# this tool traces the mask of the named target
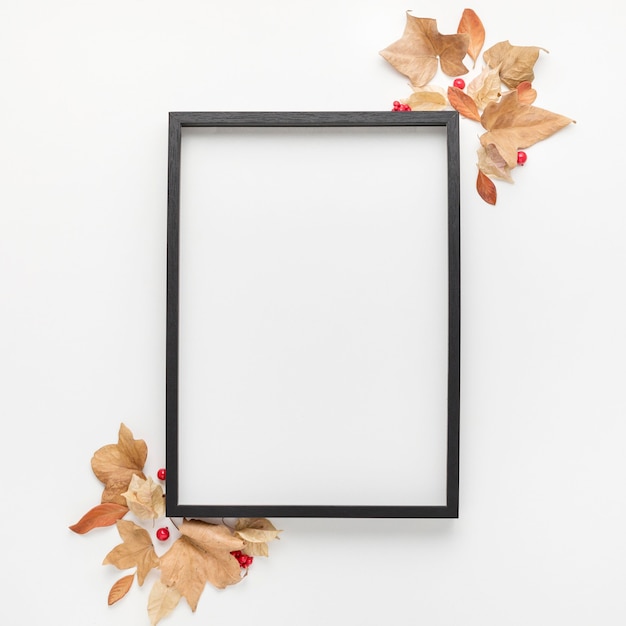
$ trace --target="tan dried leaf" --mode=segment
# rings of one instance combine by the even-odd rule
[[[154,483],[150,477],[146,479],[141,478],[137,475],[133,475],[128,490],[121,495],[126,499],[128,507],[138,518],[143,520],[156,519],[165,515],[164,495],[162,487]]]
[[[151,538],[147,531],[131,521],[121,520],[117,522],[118,531],[123,542],[110,551],[103,561],[103,565],[111,564],[120,569],[128,569],[136,566],[138,583],[141,586],[150,570],[159,567],[159,559],[155,553]]]
[[[484,111],[481,120],[483,126],[489,131],[480,137],[480,141],[483,148],[493,143],[511,170],[517,165],[517,151],[529,147],[550,136],[575,121],[564,116],[527,104],[520,103],[517,89],[505,94],[499,102],[489,104]]]
[[[125,596],[131,588],[134,577],[134,573],[129,575],[125,576],[116,582],[112,587],[109,593],[108,598],[108,605],[110,606],[117,602]]]
[[[151,590],[148,602],[148,613],[152,626],[154,626],[163,618],[170,614],[176,607],[181,598],[181,594],[176,588],[167,586],[160,581],[156,581]]]
[[[161,580],[166,586],[176,588],[187,600],[191,608],[195,611],[201,594],[207,581],[219,589],[241,582],[240,563],[229,553],[243,548],[244,544],[243,540],[234,536],[227,527],[196,520],[184,520],[180,530],[182,535],[160,559]]]
[[[438,58],[443,72],[450,76],[458,76],[466,74],[468,70],[462,62],[467,52],[470,36],[464,33],[451,35],[443,35],[438,32],[436,20],[429,18],[418,18],[411,15],[408,11],[405,29],[401,38],[379,53],[396,69],[409,78],[414,87],[420,87],[427,84],[436,74],[438,66]]]
[[[268,542],[279,538],[278,536],[282,531],[275,528],[271,522],[264,518],[241,518],[237,520],[235,528],[235,535],[243,539],[245,543],[242,552],[251,556],[269,556]]]
[[[534,78],[534,66],[539,56],[541,50],[547,52],[545,49],[533,46],[514,46],[508,41],[504,41],[496,44],[486,51],[483,56],[486,63],[492,68],[500,67],[500,78],[505,85],[511,89],[515,89],[521,82],[527,81],[532,82]]]
[[[478,156],[478,167],[485,175],[492,176],[512,183],[514,182],[510,173],[510,169],[503,157],[499,153],[494,143],[487,146],[479,148],[477,152]]]
[[[469,119],[480,122],[481,118],[476,104],[472,98],[466,94],[460,89],[451,85],[448,89],[448,99],[453,108],[457,110],[460,114]]]
[[[92,468],[96,476],[105,486],[101,502],[113,502],[125,506],[127,501],[122,495],[127,489],[134,474],[146,479],[142,471],[147,457],[147,446],[143,440],[134,440],[131,432],[125,425],[121,424],[117,444],[109,444],[96,451],[91,461]]]
[[[129,511],[128,507],[113,503],[103,503],[93,508],[89,511],[75,524],[69,527],[73,532],[80,534],[84,534],[95,528],[111,526],[124,516]]]
[[[495,205],[497,200],[497,193],[495,185],[492,180],[479,169],[476,186],[479,194],[484,201],[491,205]]]
[[[472,9],[465,8],[457,30],[458,33],[468,33],[469,39],[468,53],[474,62],[474,68],[477,59],[484,44],[485,38],[485,29],[480,19]]]
[[[480,74],[475,77],[467,86],[467,93],[475,102],[478,108],[482,110],[491,102],[498,100],[501,94],[501,83],[499,73],[499,67],[492,69],[486,66]]]
[[[438,87],[430,86],[420,88],[413,92],[406,102],[413,111],[438,111],[444,109],[449,105],[444,90]]]

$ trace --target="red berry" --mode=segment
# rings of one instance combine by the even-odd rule
[[[526,163],[527,159],[527,154],[523,151],[518,151],[517,154],[517,164],[522,166]]]
[[[453,83],[454,87],[455,87],[462,90],[463,89],[465,88],[465,81],[461,78],[456,78]]]
[[[396,100],[396,101],[393,102],[393,107],[395,108],[399,108],[401,104],[400,102]]]
[[[159,528],[156,532],[156,535],[157,539],[161,541],[165,541],[169,538],[170,534],[170,533],[167,527],[161,527],[163,528]]]
[[[235,557],[235,559],[236,557],[238,560],[241,555],[242,554],[240,550],[236,550],[238,551],[232,551],[229,553]]]
[[[157,478],[160,480],[165,480],[166,478],[166,469],[164,468],[160,468],[157,472]]]

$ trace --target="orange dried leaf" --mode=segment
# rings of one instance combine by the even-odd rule
[[[517,86],[518,100],[520,104],[533,104],[536,99],[537,95],[536,90],[532,88],[532,84],[528,81],[524,81]]]
[[[469,40],[468,53],[474,62],[474,66],[484,44],[485,38],[485,29],[480,19],[475,12],[471,9],[466,8],[463,13],[457,31],[459,33],[465,33],[469,35]]]
[[[476,184],[477,190],[482,199],[489,204],[494,205],[496,204],[497,197],[497,193],[495,185],[492,180],[479,169],[478,172],[478,176]]]
[[[451,85],[448,89],[448,99],[450,103],[460,114],[469,119],[480,122],[481,118],[476,104],[472,98],[466,94],[460,89]]]
[[[508,41],[504,41],[496,44],[486,51],[483,56],[486,63],[492,68],[499,67],[500,78],[505,85],[511,89],[515,89],[521,82],[527,81],[532,82],[534,79],[534,66],[539,56],[540,51],[545,49],[534,46],[514,46]]]
[[[405,29],[401,38],[379,53],[396,69],[409,78],[414,87],[419,87],[427,84],[436,74],[440,62],[442,72],[450,76],[458,76],[466,74],[468,70],[462,62],[467,52],[470,36],[464,33],[451,35],[443,35],[438,32],[436,20],[429,18],[418,18],[411,15],[407,11],[407,19]]]
[[[73,532],[80,534],[84,534],[95,528],[111,526],[124,516],[129,511],[128,507],[113,503],[103,503],[93,508],[89,511],[75,524],[69,527]]]
[[[125,596],[131,588],[134,577],[134,573],[123,577],[114,584],[111,589],[109,593],[108,600],[108,606],[112,605],[117,602]]]

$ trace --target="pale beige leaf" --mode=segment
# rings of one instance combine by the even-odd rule
[[[258,556],[269,557],[269,548],[267,542],[250,542],[244,541],[244,546],[241,551],[245,554],[251,556]]]
[[[479,148],[477,152],[478,156],[478,167],[484,174],[505,180],[508,182],[514,182],[510,173],[510,169],[503,157],[499,153],[494,144],[489,144],[488,146]]]
[[[163,488],[159,485],[154,483],[150,477],[146,479],[133,475],[127,491],[121,495],[126,499],[127,507],[139,518],[143,520],[156,519],[165,515],[165,510]]]
[[[123,542],[108,553],[102,564],[111,564],[120,569],[128,569],[136,566],[138,583],[141,586],[150,570],[159,566],[159,559],[155,553],[151,538],[147,531],[133,522],[125,520],[119,520],[116,525]]]
[[[484,44],[485,38],[485,29],[480,19],[472,9],[465,8],[457,30],[458,33],[467,33],[469,37],[468,53],[474,62],[474,66],[480,52]]]
[[[282,531],[275,528],[273,524],[265,518],[241,518],[237,520],[235,527],[235,534],[248,542],[258,543],[271,541],[278,538],[278,536]]]
[[[112,605],[117,602],[121,599],[127,594],[131,587],[134,579],[134,573],[123,577],[114,584],[111,589],[108,596],[108,606]]]
[[[501,83],[499,73],[499,67],[493,69],[486,66],[481,73],[474,78],[467,86],[467,93],[474,101],[479,109],[483,110],[490,102],[497,101],[501,94]]]
[[[105,486],[101,502],[114,502],[121,505],[126,506],[126,501],[122,494],[127,490],[133,475],[137,475],[144,479],[143,469],[147,456],[147,446],[143,440],[135,440],[131,432],[125,425],[121,423],[117,444],[109,444],[96,451],[91,461],[92,468],[96,476]]]
[[[154,626],[163,618],[170,614],[176,607],[180,601],[181,595],[177,589],[173,587],[169,587],[160,581],[156,581],[153,586],[149,595],[148,604],[148,613],[152,626]]]
[[[406,101],[413,111],[438,111],[444,109],[449,105],[443,89],[432,86],[428,86],[416,89]]]
[[[114,524],[128,512],[128,507],[113,503],[103,503],[93,508],[89,511],[75,524],[69,527],[73,532],[80,534],[86,533],[95,528],[110,526]]]
[[[483,56],[486,63],[492,68],[500,67],[500,78],[505,85],[512,89],[516,88],[521,82],[527,81],[532,82],[534,78],[534,66],[539,56],[541,50],[547,52],[545,49],[534,46],[514,46],[508,41],[504,41],[496,44],[486,51]]]

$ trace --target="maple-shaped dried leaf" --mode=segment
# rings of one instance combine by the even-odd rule
[[[485,38],[485,29],[480,19],[475,12],[471,9],[466,8],[463,13],[457,31],[459,33],[467,33],[469,36],[468,55],[474,60],[474,66],[484,44]]]
[[[527,104],[520,102],[517,89],[504,95],[498,103],[491,103],[485,108],[481,120],[483,126],[489,131],[480,137],[481,146],[486,147],[490,144],[494,144],[500,154],[511,169],[517,165],[517,151],[529,147],[553,134],[573,122],[570,118]],[[528,90],[522,87],[522,94]]]
[[[407,13],[407,19],[405,29],[401,38],[379,53],[396,69],[409,78],[413,87],[420,87],[427,84],[436,74],[438,66],[438,60],[444,73],[450,76],[459,76],[469,72],[462,62],[467,52],[470,36],[464,33],[451,35],[443,35],[439,33],[436,20],[429,18],[418,18]]]
[[[514,182],[510,173],[510,168],[494,144],[490,144],[485,147],[479,148],[477,152],[478,156],[478,167],[486,176],[493,176],[507,181],[512,183]]]
[[[282,531],[275,528],[271,522],[264,518],[241,518],[237,520],[235,527],[235,535],[244,540],[245,544],[242,552],[251,556],[269,556],[268,542],[279,538],[278,536]]]
[[[151,569],[159,567],[159,560],[154,549],[151,538],[147,531],[133,522],[125,520],[119,520],[116,525],[123,542],[108,553],[104,560],[102,565],[111,564],[120,569],[127,569],[137,566],[137,579],[140,587]]]
[[[476,186],[479,194],[484,201],[492,205],[495,205],[497,200],[497,193],[495,185],[492,180],[479,169]]]
[[[432,86],[425,86],[414,91],[405,103],[409,105],[413,111],[437,111],[445,109],[448,105],[448,102],[444,90],[438,87]]]
[[[111,526],[124,516],[129,511],[128,507],[113,503],[104,503],[94,507],[89,511],[75,524],[69,527],[73,532],[80,534],[84,534],[95,528]]]
[[[154,626],[164,617],[170,614],[178,604],[179,601],[182,596],[176,588],[167,586],[160,581],[156,581],[153,586],[150,593],[148,603],[148,613],[152,626]]]
[[[448,89],[448,99],[453,108],[457,110],[460,114],[469,119],[480,122],[481,118],[476,104],[472,98],[457,87],[451,86]]]
[[[126,506],[126,501],[122,494],[127,490],[132,478],[135,474],[144,479],[143,469],[147,456],[147,446],[143,440],[135,440],[131,431],[122,423],[119,432],[118,443],[106,445],[96,451],[91,461],[92,468],[96,476],[105,486],[101,502],[113,502]]]
[[[474,101],[479,109],[484,109],[490,102],[497,101],[501,94],[501,83],[499,73],[499,67],[493,69],[486,66],[480,74],[475,77],[467,86],[467,93]]]
[[[241,581],[240,564],[230,553],[243,548],[244,544],[243,540],[233,535],[226,526],[207,523],[199,520],[183,520],[180,530],[182,535],[160,559],[161,581],[164,585],[177,589],[187,600],[191,608],[195,611],[201,594],[207,582],[220,589]]]
[[[504,41],[496,44],[490,48],[484,53],[483,57],[486,63],[492,68],[499,67],[500,78],[503,83],[511,89],[515,89],[521,82],[527,81],[532,82],[534,78],[534,66],[539,56],[541,50],[547,52],[545,49],[534,46],[514,46],[508,41]]]
[[[132,512],[140,519],[145,520],[158,518],[165,515],[164,495],[162,487],[154,483],[150,477],[146,479],[141,478],[137,475],[133,475],[128,490],[121,495],[126,499],[127,505]]]
[[[127,594],[131,587],[134,579],[134,573],[123,577],[114,584],[111,589],[109,593],[108,600],[108,605],[110,606],[117,602],[121,599]]]

